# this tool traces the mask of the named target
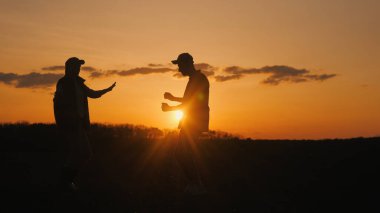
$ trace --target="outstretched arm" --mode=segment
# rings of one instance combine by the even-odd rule
[[[166,92],[164,94],[164,98],[171,101],[181,102],[181,103],[183,102],[183,98],[181,97],[176,97],[171,94],[172,93]]]
[[[91,98],[98,98],[100,97],[106,93],[110,92],[116,85],[116,82],[114,82],[111,86],[105,89],[101,90],[93,90],[88,87],[85,84],[85,91],[87,96]]]

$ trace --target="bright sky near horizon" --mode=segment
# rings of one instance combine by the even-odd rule
[[[380,12],[380,0],[277,0],[201,0],[187,1],[165,0],[156,1],[130,0],[50,0],[0,0],[0,122],[53,122],[53,97],[55,82],[63,73],[62,66],[69,57],[76,56],[86,61],[86,69],[81,72],[88,86],[94,89],[104,89],[116,81],[117,85],[112,92],[105,95],[100,99],[90,100],[90,116],[92,122],[138,124],[163,128],[177,128],[176,113],[163,113],[160,108],[164,92],[170,92],[177,96],[183,95],[187,79],[175,77],[176,67],[168,64],[181,52],[190,52],[201,69],[207,72],[210,83],[210,128],[253,138],[277,138],[298,139],[343,138],[380,135]]]

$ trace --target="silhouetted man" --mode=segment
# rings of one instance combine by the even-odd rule
[[[115,87],[116,83],[106,89],[96,91],[91,89],[84,84],[84,79],[79,76],[81,66],[86,62],[75,57],[70,57],[65,64],[65,76],[60,79],[57,83],[54,98],[54,113],[57,126],[61,129],[65,136],[69,147],[69,151],[62,173],[62,178],[64,187],[69,187],[70,190],[75,190],[76,188],[74,180],[80,170],[92,156],[92,152],[87,135],[87,131],[90,126],[88,103],[87,97],[98,98],[110,91]]]
[[[173,101],[179,102],[182,104],[175,106],[170,106],[166,103],[162,103],[162,110],[165,111],[182,110],[184,115],[179,125],[180,130],[179,141],[176,151],[176,157],[184,171],[189,181],[185,191],[195,194],[200,193],[204,190],[198,171],[196,155],[198,154],[197,149],[197,140],[202,132],[208,131],[209,123],[209,108],[208,104],[209,100],[209,82],[206,76],[200,71],[195,69],[193,58],[189,53],[181,53],[177,59],[172,61],[173,64],[177,64],[182,75],[190,77],[186,87],[183,97],[175,97],[170,93],[166,92],[163,98]]]

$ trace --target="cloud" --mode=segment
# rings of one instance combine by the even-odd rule
[[[28,74],[18,75],[20,74],[10,73],[1,73],[0,71],[0,82],[1,82],[5,84],[13,86],[17,88],[48,88],[54,85],[58,80],[60,78],[64,75],[63,74],[49,73],[42,73],[44,74],[33,72]]]
[[[118,75],[123,76],[131,76],[139,74],[144,75],[158,73],[163,73],[175,71],[174,69],[168,68],[162,67],[164,68],[158,68],[142,67],[138,67],[140,68],[135,68],[127,70],[119,71],[112,71]]]
[[[237,79],[239,79],[243,76],[240,74],[234,74],[236,75],[232,75],[226,76],[218,75],[214,77],[217,82],[221,82]]]
[[[85,66],[81,67],[81,70],[84,71],[93,72],[97,70],[96,68],[89,66]]]
[[[114,75],[122,76],[127,77],[125,76],[144,75],[160,73],[164,73],[171,72],[175,71],[175,69],[164,67],[155,68],[149,67],[137,67],[139,68],[134,68],[127,70],[109,70],[101,72],[102,71],[96,71],[91,73],[90,76],[91,78],[95,78],[106,77]]]
[[[11,73],[1,73],[0,71],[0,82],[5,83],[3,84],[8,84],[8,85],[12,84],[12,82],[16,80],[18,76],[17,74]]]
[[[57,65],[55,66],[50,66],[41,68],[41,70],[46,71],[58,71],[65,70],[65,66],[61,66]]]
[[[150,63],[147,65],[150,67],[161,67],[166,66],[162,64]]]
[[[278,85],[284,82],[292,83],[296,83],[316,81],[324,81],[336,77],[336,74],[319,74],[313,73],[309,70],[305,69],[299,69],[284,65],[266,66],[259,68],[243,68],[239,66],[232,66],[220,69],[207,63],[199,63],[194,65],[195,67],[210,78],[214,78],[216,82],[222,82],[241,79],[248,75],[257,74],[265,74],[269,76],[262,81],[263,84],[274,85]],[[175,77],[179,78],[184,77],[178,70],[178,68],[170,65],[156,64],[148,64],[148,66],[135,68],[124,70],[107,70],[103,71],[99,69],[89,66],[84,66],[80,69],[87,72],[90,78],[100,78],[114,76],[128,77],[138,75],[145,75],[165,73],[170,73]],[[34,72],[27,74],[5,73],[0,72],[0,82],[18,88],[47,88],[52,86],[64,75],[60,73],[42,73]],[[42,71],[63,71],[65,66],[49,66],[42,68]]]
[[[63,71],[65,70],[65,66],[57,65],[53,65],[55,66],[50,66],[41,68],[41,70],[46,71]],[[97,71],[97,69],[91,66],[82,66],[81,69],[82,71],[93,72]]]
[[[185,77],[179,73],[177,68],[173,68],[172,66],[168,65],[166,66],[162,64],[154,64],[150,63],[147,67],[142,67],[134,68],[126,70],[114,70],[98,71],[94,71],[90,73],[90,77],[92,78],[96,78],[107,77],[115,75],[127,77],[129,76],[140,75],[144,75],[162,73],[174,72],[173,76],[178,78]],[[206,63],[198,63],[200,64],[195,64],[195,68],[198,69],[202,70],[202,71],[206,76],[210,76],[214,75],[215,71],[217,68]]]
[[[205,75],[209,77],[214,76],[214,75],[218,68],[206,63],[196,63],[198,64],[194,64],[195,69],[197,70],[201,70],[201,72]],[[176,73],[173,74],[173,77],[180,78],[184,77],[176,68]]]
[[[312,74],[310,70],[304,69],[299,69],[288,66],[282,65],[277,65],[273,66],[265,66],[261,68],[252,68],[248,69],[242,68],[238,66],[231,66],[224,69],[223,71],[229,75],[219,75],[215,76],[216,81],[221,82],[232,80],[236,80],[241,78],[247,75],[254,74],[269,74],[269,76],[261,82],[265,84],[277,85],[283,82],[298,83],[302,82],[315,81],[322,81],[338,76],[335,74]]]
[[[213,76],[217,70],[218,68],[206,63],[197,63],[199,64],[194,64],[194,65],[197,70],[201,70],[203,74],[205,74],[207,76]]]
[[[95,72],[90,73],[90,78],[100,78],[105,76],[105,73],[99,71],[95,71]]]

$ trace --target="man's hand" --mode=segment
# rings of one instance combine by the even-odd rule
[[[112,89],[116,86],[116,82],[115,82],[108,88],[107,89],[108,93],[110,91],[112,91]]]
[[[171,107],[166,103],[162,103],[161,108],[163,109],[161,110],[165,112],[170,111]]]
[[[166,92],[164,94],[164,98],[169,100],[172,101],[176,98],[171,94],[172,93]]]

